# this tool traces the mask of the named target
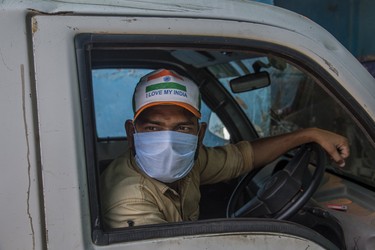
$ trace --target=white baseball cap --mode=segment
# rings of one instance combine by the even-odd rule
[[[135,89],[133,97],[133,101],[134,121],[142,111],[150,107],[160,105],[176,105],[184,108],[193,113],[196,117],[201,118],[200,108],[201,100],[198,86],[189,79],[178,74],[172,70],[160,69],[146,75],[141,78]]]

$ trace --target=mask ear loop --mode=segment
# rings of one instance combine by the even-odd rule
[[[136,128],[136,123],[134,119],[133,118],[132,122],[134,130],[134,133],[139,133]]]
[[[200,122],[200,118],[197,117],[198,129],[198,131],[196,135],[199,136],[199,134],[201,130],[202,126],[202,122]]]
[[[198,138],[196,152],[195,151],[194,161],[196,161],[198,159],[200,146],[202,145],[200,145],[201,143],[199,141],[199,135],[201,130],[201,126],[202,127],[200,122],[199,122],[198,123],[198,127],[199,127],[198,131],[196,135]],[[198,120],[199,121],[199,118]]]

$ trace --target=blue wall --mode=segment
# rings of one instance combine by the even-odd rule
[[[374,13],[375,9],[375,1],[371,0],[287,0],[274,0],[274,5],[288,9],[303,15],[309,18],[319,24],[326,29],[336,37],[351,53],[357,57],[362,57],[370,55],[375,55],[375,17]]]

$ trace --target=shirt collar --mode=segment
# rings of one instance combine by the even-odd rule
[[[160,192],[164,194],[168,191],[172,192],[175,195],[179,195],[176,191],[164,183],[150,177],[146,174],[138,167],[132,152],[129,149],[130,159],[131,165],[134,170],[140,174],[145,178],[151,182],[158,188]],[[192,177],[191,178],[192,170],[188,175],[178,181],[181,189],[190,181]]]

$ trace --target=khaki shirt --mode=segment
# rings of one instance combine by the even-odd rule
[[[199,216],[200,191],[199,186],[205,184],[211,184],[232,179],[252,170],[253,166],[253,151],[250,143],[245,141],[234,144],[230,144],[225,146],[212,148],[204,147],[200,148],[199,155],[194,166],[189,174],[178,182],[178,191],[174,190],[163,183],[149,177],[138,168],[133,157],[129,150],[125,154],[113,161],[103,174],[100,181],[100,194],[102,213],[106,225],[112,228],[115,228],[148,224],[197,220]]]

